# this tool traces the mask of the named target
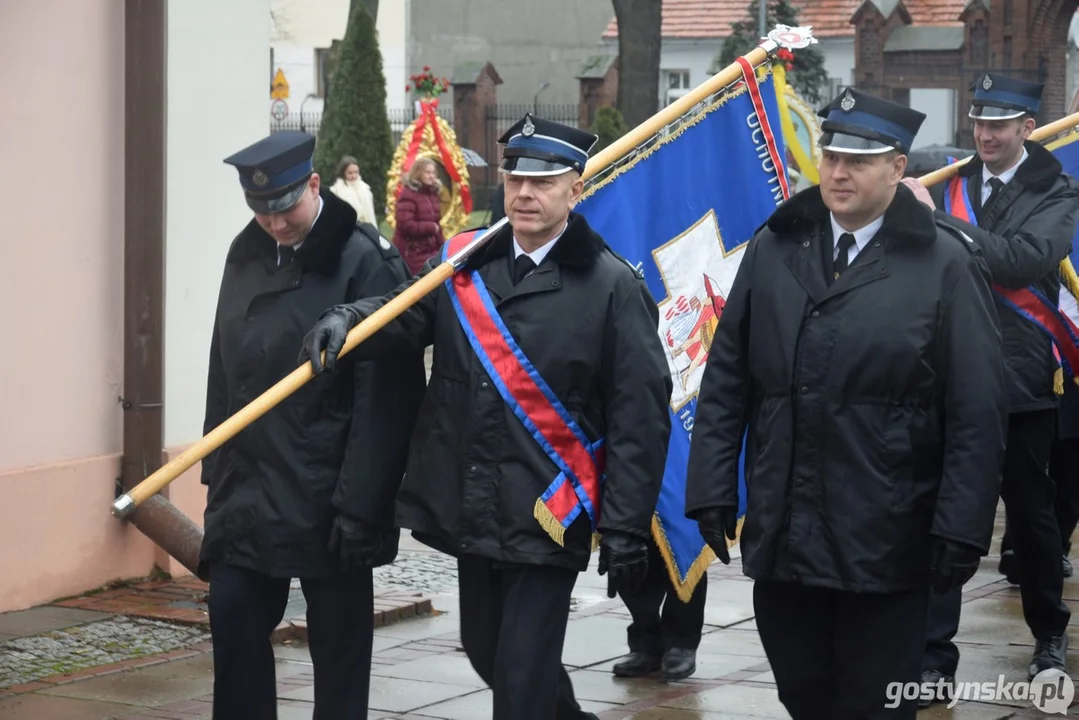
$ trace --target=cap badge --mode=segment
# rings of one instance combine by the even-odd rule
[[[525,137],[529,137],[533,135],[535,131],[535,127],[532,122],[530,117],[526,117],[525,123],[523,127],[521,132]]]
[[[855,99],[848,89],[841,101],[840,104],[842,111],[849,112],[855,107]]]
[[[983,79],[982,84],[982,88],[987,91],[991,89],[993,83],[989,75],[987,73]]]
[[[251,179],[255,186],[259,188],[263,188],[268,184],[269,180],[268,176],[263,171],[256,169],[252,174]]]

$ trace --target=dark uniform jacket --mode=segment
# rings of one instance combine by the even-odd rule
[[[829,286],[825,274],[833,243],[829,214],[816,187],[801,192],[778,209],[747,247],[714,338],[700,392],[688,468],[687,516],[704,508],[736,505],[739,455],[746,434],[747,511],[740,541],[745,574],[757,580],[779,580],[848,591],[893,593],[929,584],[931,533],[988,551],[994,519],[1005,438],[1005,393],[999,331],[985,274],[974,247],[935,221],[931,212],[901,185],[880,229],[841,277]]]
[[[606,472],[599,531],[619,530],[647,539],[663,476],[670,429],[669,402],[673,384],[657,329],[658,309],[642,278],[610,249],[580,215],[572,214],[567,229],[539,266],[515,286],[512,281],[512,228],[505,227],[469,260],[468,269],[478,268],[504,323],[524,353],[591,441],[606,437]],[[589,561],[592,533],[587,513],[582,512],[564,534],[565,547],[558,546],[534,517],[534,504],[560,472],[503,400],[466,338],[444,283],[354,350],[362,356],[379,357],[385,352],[434,346],[432,375],[411,445],[406,477],[396,502],[398,526],[413,530],[414,537],[446,553],[477,555],[509,563],[547,565],[584,571]],[[359,302],[353,307],[366,317],[387,300]],[[426,265],[423,275],[440,262],[436,256]]]
[[[406,348],[377,362],[355,363],[346,354],[337,373],[317,376],[202,461],[202,481],[209,486],[201,562],[222,561],[279,577],[318,577],[336,572],[336,559],[327,552],[332,520],[337,511],[385,528],[384,553],[375,564],[390,563],[396,555],[398,532],[393,527],[393,499],[403,474],[408,441],[426,385],[422,352]],[[322,191],[323,211],[290,265],[277,267],[277,244],[253,220],[234,241],[227,256],[211,345],[205,432],[210,431],[297,368],[297,348],[320,314],[331,305],[389,292],[409,276],[397,251],[371,225],[357,224],[355,210],[331,193]]]
[[[931,194],[937,206],[936,217],[960,229],[974,240],[984,255],[994,284],[1011,289],[1018,289],[1033,285],[1055,305],[1059,297],[1058,265],[1070,251],[1079,209],[1079,183],[1063,173],[1060,161],[1038,143],[1026,142],[1028,156],[991,206],[981,210],[982,161],[976,156],[958,170],[959,174],[968,178],[968,193],[979,222],[977,228],[943,211],[947,182],[931,187]],[[1056,365],[1050,339],[1030,321],[996,299],[1003,339],[1006,373],[1008,381],[1010,412],[1016,413],[1056,407],[1057,399],[1052,385]]]

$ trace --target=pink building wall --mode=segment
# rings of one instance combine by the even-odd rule
[[[118,403],[122,378],[124,109],[124,3],[119,0],[34,0],[4,3],[0,18],[0,67],[6,68],[5,102],[0,117],[0,197],[4,206],[0,245],[8,270],[0,287],[0,465],[0,611],[19,609],[85,591],[114,579],[148,575],[156,562],[171,571],[183,572],[135,529],[109,516],[121,451],[122,412]],[[204,494],[195,468],[169,488],[170,497],[192,518],[200,522]]]

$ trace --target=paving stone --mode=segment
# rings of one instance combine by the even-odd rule
[[[209,640],[209,634],[205,628],[178,625],[146,619],[117,616],[77,626],[58,629],[27,637],[20,637],[0,644],[0,688],[5,688],[48,677],[78,672],[85,669],[166,652]]]
[[[376,568],[373,572],[375,586],[381,588],[401,588],[414,591],[429,592],[438,592],[446,588],[455,587],[458,579],[456,559],[440,553],[416,552],[401,551],[393,564]]]
[[[114,703],[105,703],[35,694],[26,694],[0,700],[0,718],[7,720],[104,720],[122,716],[133,711],[131,707]]]
[[[206,694],[207,682],[212,682],[213,660],[212,655],[206,654],[200,656],[140,669],[138,672],[122,672],[62,685],[40,692],[41,695],[123,703],[129,705],[151,707],[192,700]]]
[[[107,618],[105,613],[51,606],[42,606],[25,610],[0,614],[0,636],[25,637]]]

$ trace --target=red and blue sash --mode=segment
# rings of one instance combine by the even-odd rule
[[[564,532],[583,510],[590,519],[595,547],[605,466],[603,439],[591,442],[523,352],[501,319],[478,271],[460,270],[445,282],[456,315],[472,347],[503,399],[560,472],[543,494],[536,501],[533,515],[555,542],[564,546]],[[443,261],[474,238],[478,231],[469,231],[455,236],[444,243]]]
[[[1054,353],[1067,375],[1074,377],[1079,368],[1079,335],[1069,319],[1039,290],[1033,286],[1020,289],[1007,288],[994,284],[992,289],[996,297],[1005,305],[1034,324],[1052,340],[1054,347]],[[949,183],[944,196],[945,212],[975,226],[979,225],[969,199],[966,177],[956,175]]]

